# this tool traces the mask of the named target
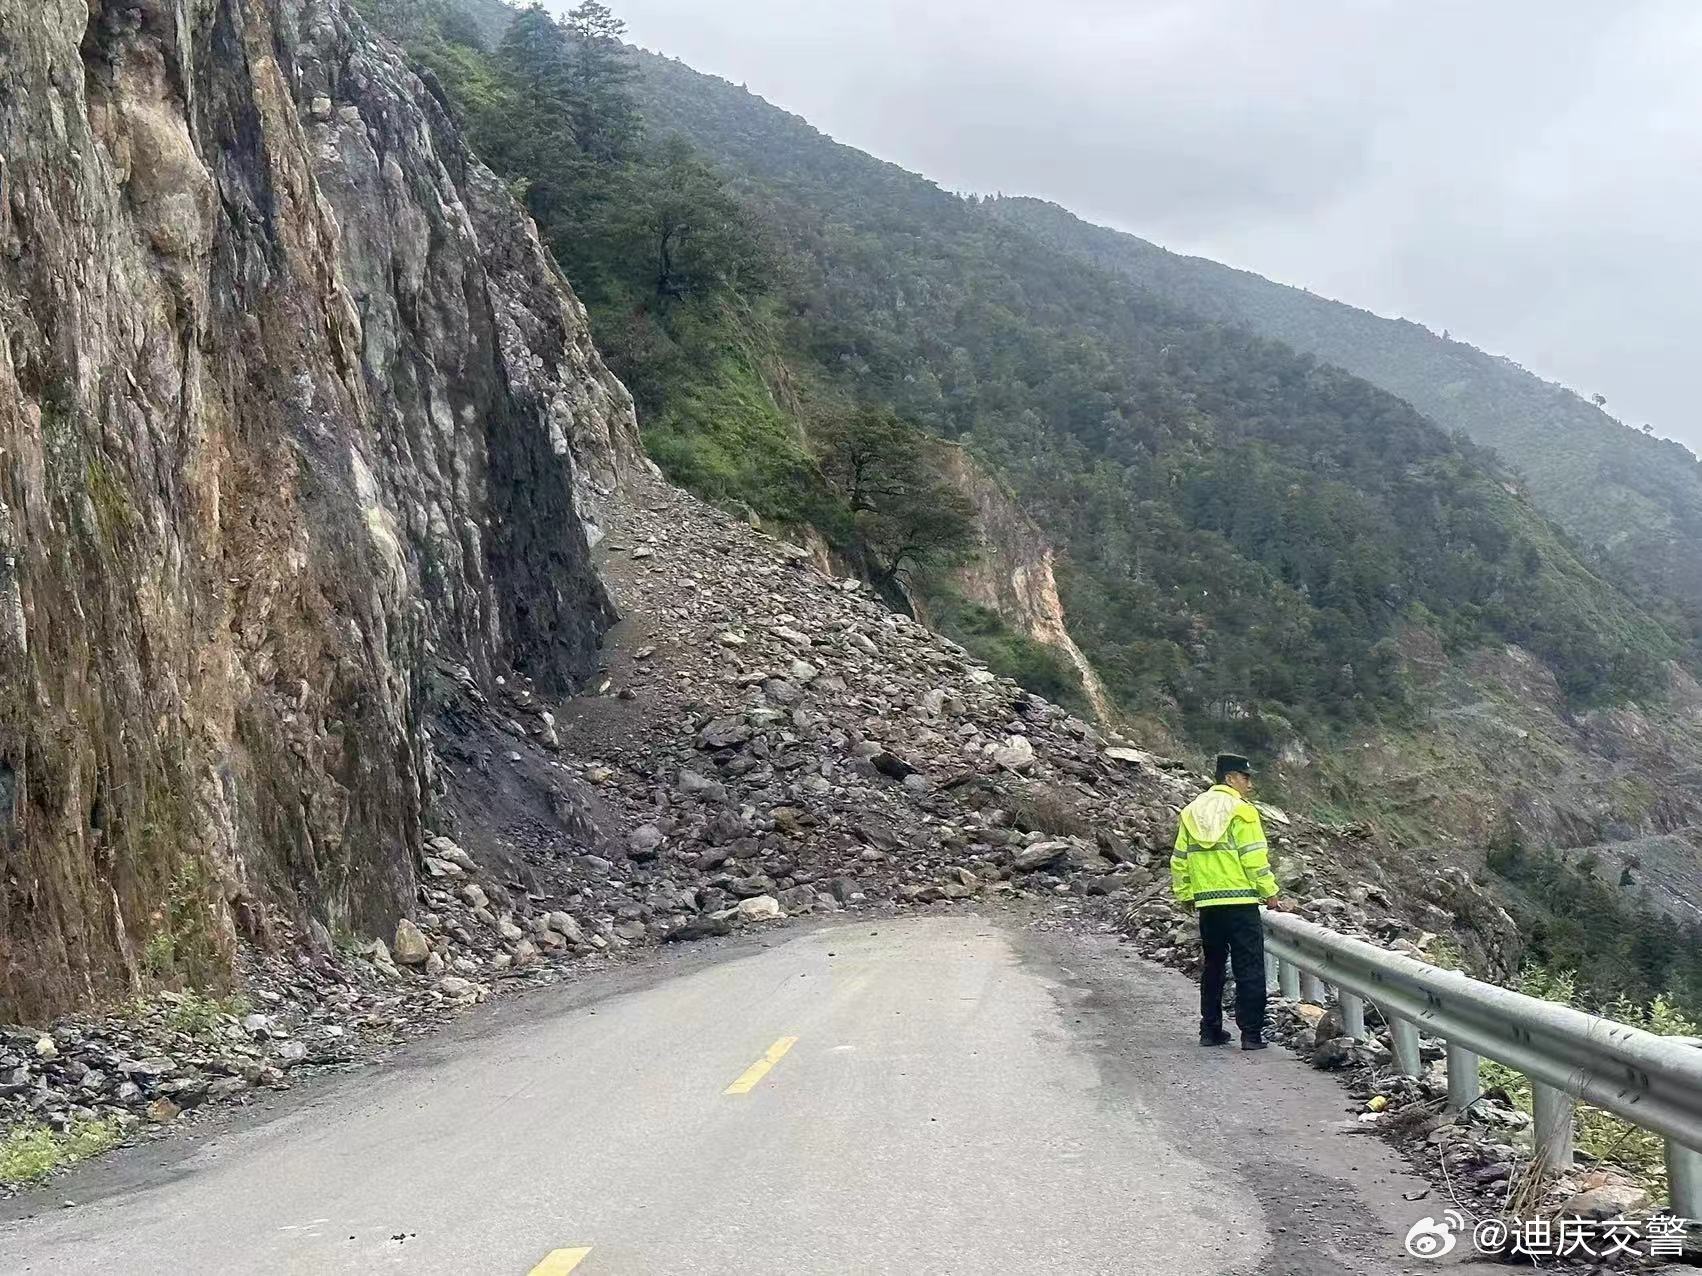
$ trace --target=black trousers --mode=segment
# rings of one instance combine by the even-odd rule
[[[1235,1020],[1243,1036],[1261,1036],[1265,1024],[1266,992],[1261,906],[1254,904],[1205,906],[1197,909],[1204,957],[1201,979],[1201,1032],[1221,1030],[1226,957],[1232,967],[1236,988]]]

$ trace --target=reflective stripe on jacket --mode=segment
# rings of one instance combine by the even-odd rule
[[[1173,892],[1178,900],[1200,906],[1259,903],[1277,896],[1279,887],[1269,865],[1266,837],[1256,808],[1228,785],[1215,785],[1183,809],[1171,863]]]

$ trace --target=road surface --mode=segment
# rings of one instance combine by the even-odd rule
[[[202,1274],[357,1273],[672,1276],[737,1273],[840,1274],[1411,1272],[1428,1270],[1401,1252],[1405,1225],[1436,1207],[1402,1200],[1417,1184],[1376,1140],[1344,1132],[1346,1093],[1284,1052],[1203,1051],[1192,1042],[1192,985],[1097,939],[1027,934],[997,920],[957,913],[787,932],[651,984],[552,1007],[546,990],[521,1014],[494,1012],[406,1063],[333,1080],[278,1117],[233,1122],[177,1164],[161,1167],[159,1148],[133,1150],[57,1183],[0,1226],[0,1271]]]

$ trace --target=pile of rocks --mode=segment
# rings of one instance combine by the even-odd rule
[[[114,1121],[122,1131],[169,1126],[209,1105],[287,1086],[303,1070],[350,1066],[431,1030],[457,1010],[486,998],[499,982],[541,982],[556,978],[561,959],[609,953],[630,943],[607,918],[583,924],[565,911],[533,909],[532,898],[483,868],[451,838],[436,834],[427,839],[419,913],[399,921],[390,937],[333,944],[326,933],[295,935],[281,918],[269,919],[270,947],[242,952],[237,989],[229,995],[165,991],[105,1014],[66,1017],[47,1029],[0,1028],[0,1136],[12,1129],[40,1126],[63,1132],[89,1121]]]
[[[154,1117],[285,1080],[293,1067],[346,1063],[513,983],[553,979],[564,964],[807,914],[863,907],[954,907],[973,900],[1049,901],[1063,917],[1123,925],[1146,953],[1186,967],[1193,959],[1192,924],[1168,902],[1168,857],[1179,810],[1205,782],[1188,765],[1156,757],[993,674],[957,646],[886,606],[861,584],[820,569],[820,558],[719,513],[654,479],[639,479],[610,512],[600,565],[625,619],[610,638],[601,672],[584,695],[561,703],[514,675],[487,698],[466,670],[448,666],[437,726],[439,831],[425,839],[417,910],[391,933],[333,944],[320,927],[301,935],[274,919],[269,947],[245,956],[245,1010],[201,1016],[166,998],[142,1014],[63,1023],[50,1035],[13,1033],[0,1060],[0,1118],[57,1124],[109,1110]],[[1382,864],[1369,829],[1330,829],[1271,811],[1266,822],[1284,887],[1330,925],[1424,946],[1426,926],[1493,960],[1509,944],[1512,924],[1458,871],[1418,871],[1406,856]]]
[[[661,484],[639,485],[614,521],[602,550],[605,577],[627,617],[595,697],[562,708],[555,729],[618,824],[638,840],[614,856],[646,893],[639,907],[657,938],[735,923],[741,900],[763,899],[762,914],[828,911],[861,901],[932,905],[999,895],[1060,900],[1089,914],[1111,916],[1129,909],[1161,930],[1180,924],[1168,904],[1168,859],[1179,810],[1204,784],[1190,766],[1150,754],[991,673],[954,644],[887,607],[857,580],[834,578],[805,550],[764,536]],[[1418,940],[1425,928],[1486,922],[1478,947],[1506,948],[1512,922],[1478,894],[1466,874],[1430,874],[1421,886],[1379,865],[1369,829],[1331,830],[1272,811],[1268,822],[1284,881],[1324,914]]]
[[[482,998],[485,986],[444,975],[435,981],[408,978],[391,960],[392,946],[379,941],[339,953],[317,951],[307,942],[286,944],[287,952],[244,952],[239,990],[229,995],[163,991],[105,1014],[66,1017],[45,1030],[0,1026],[0,1135],[13,1128],[41,1126],[62,1132],[89,1121],[115,1121],[121,1129],[169,1125],[205,1106],[263,1091],[285,1089],[300,1069],[351,1065],[391,1045],[428,1032],[458,1005]],[[413,922],[401,922],[394,950],[408,954],[409,936],[425,937]]]
[[[0,1102],[9,1121],[27,1120],[57,1128],[117,1115],[136,1123],[145,1117],[161,1124],[175,1119],[184,1108],[240,1094],[254,1086],[282,1086],[286,1069],[306,1054],[302,1042],[289,1038],[290,1052],[273,1054],[248,1035],[233,1015],[221,1014],[203,1030],[178,1032],[170,1027],[171,1001],[162,1001],[157,1009],[135,1020],[122,1019],[62,1024],[47,1032],[0,1028]]]

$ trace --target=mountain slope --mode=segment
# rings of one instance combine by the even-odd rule
[[[1050,248],[1022,229],[901,170],[838,144],[745,91],[663,58],[643,58],[643,104],[653,130],[680,132],[726,167],[788,248],[800,285],[789,322],[790,346],[850,393],[881,398],[945,436],[963,439],[1010,477],[1036,517],[1069,549],[1076,587],[1067,602],[1085,645],[1130,706],[1172,696],[1207,721],[1234,722],[1240,701],[1278,700],[1287,710],[1341,716],[1384,696],[1373,646],[1416,604],[1435,615],[1452,642],[1501,637],[1540,649],[1572,692],[1585,697],[1653,686],[1651,661],[1674,647],[1514,494],[1489,457],[1454,442],[1401,402],[1355,379],[1168,302]],[[1288,644],[1310,653],[1293,686],[1263,678]],[[1256,644],[1235,642],[1249,609],[1260,617]]]
[[[1405,399],[1437,423],[1495,449],[1526,478],[1537,506],[1586,545],[1599,546],[1613,562],[1653,588],[1702,608],[1702,461],[1679,444],[1629,428],[1563,386],[1545,381],[1512,362],[1431,332],[1420,324],[1383,317],[1202,258],[1178,255],[1133,236],[1091,225],[1055,205],[1027,198],[1002,198],[986,205],[993,214],[1025,227],[1047,243],[1118,272],[1201,315],[1237,324],[1337,365]]]
[[[967,441],[1015,483],[1029,510],[1068,552],[1059,568],[1069,629],[1128,713],[1185,731],[1206,750],[1229,738],[1266,751],[1289,794],[1349,818],[1370,815],[1411,842],[1452,835],[1480,847],[1508,827],[1531,845],[1579,847],[1663,837],[1679,860],[1702,861],[1702,731],[1688,674],[1646,666],[1681,645],[1647,621],[1649,590],[1624,594],[1478,450],[1453,444],[1409,409],[1280,347],[1241,337],[1229,311],[1194,312],[1183,293],[1121,293],[1077,251],[1080,273],[1057,264],[1057,239],[1011,217],[1005,203],[956,199],[903,170],[841,145],[747,92],[664,59],[644,58],[644,101],[653,128],[680,131],[718,160],[796,250],[809,283],[793,319],[794,343],[837,377]],[[1335,628],[1373,639],[1346,657],[1353,677],[1332,683],[1344,650],[1306,641]],[[1627,433],[1564,392],[1552,391],[1615,437]],[[1674,776],[1658,801],[1647,800],[1647,775]],[[1495,567],[1513,560],[1531,576],[1523,585]],[[1648,676],[1605,674],[1628,661]],[[1450,345],[1498,371],[1502,362]],[[1508,367],[1519,383],[1553,390]],[[1279,683],[1299,663],[1309,672]]]
[[[1492,454],[1448,433],[1371,383],[1168,299],[998,213],[832,140],[746,91],[659,56],[636,55],[636,93],[649,140],[609,162],[563,136],[550,149],[577,157],[553,179],[582,187],[577,211],[534,205],[590,309],[600,345],[635,391],[652,454],[672,476],[724,505],[782,525],[804,523],[847,563],[843,498],[811,456],[848,405],[870,405],[960,445],[1041,527],[1061,617],[1118,715],[1155,739],[1183,737],[1200,752],[1232,745],[1260,753],[1292,795],[1352,816],[1370,811],[1411,840],[1450,833],[1475,838],[1504,817],[1528,821],[1530,837],[1562,843],[1672,833],[1702,822],[1702,791],[1685,781],[1661,804],[1640,802],[1610,753],[1625,733],[1578,727],[1608,713],[1647,736],[1649,757],[1685,757],[1693,724],[1673,690],[1684,631],[1594,568],[1591,556],[1547,520]],[[535,190],[525,134],[485,103],[491,84],[518,100],[559,61],[570,80],[580,47],[533,18],[530,30],[482,52],[450,39],[415,44],[505,162],[504,176]],[[971,646],[1012,649],[981,626],[1024,592],[920,571],[909,583],[920,611]],[[677,209],[697,207],[696,221],[743,237],[732,273],[703,257],[700,291],[629,232],[634,221],[676,248]],[[1505,659],[1530,666],[1540,732],[1482,708]],[[1053,696],[1082,692],[1063,660],[1016,655],[1007,668]],[[611,191],[636,214],[615,226],[597,211]],[[676,144],[682,138],[712,163],[736,204]],[[1050,629],[1031,608],[1018,625],[1035,637]],[[567,108],[588,100],[568,85]]]

